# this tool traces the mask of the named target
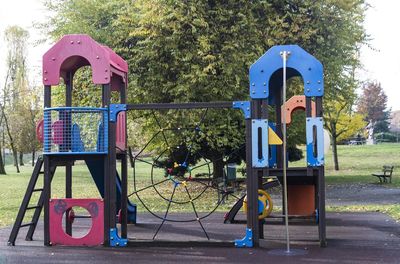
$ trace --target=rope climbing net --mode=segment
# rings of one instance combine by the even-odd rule
[[[153,110],[146,116],[147,120],[152,119],[155,130],[151,137],[136,154],[130,153],[131,164],[133,168],[133,191],[127,197],[135,196],[149,213],[162,221],[153,235],[154,240],[166,222],[198,222],[206,238],[210,239],[202,221],[216,211],[221,204],[230,196],[236,200],[241,199],[235,190],[227,189],[225,185],[218,184],[224,179],[215,178],[213,164],[219,163],[224,164],[228,161],[239,157],[241,152],[246,148],[244,144],[214,158],[209,153],[205,153],[210,141],[214,140],[208,135],[207,127],[213,124],[206,121],[209,108],[201,109],[196,122],[185,120],[185,125],[179,126],[172,124],[177,122],[165,122],[166,115],[158,114]],[[182,208],[187,205],[192,214],[180,214],[178,218],[172,214],[172,207]],[[165,210],[160,212],[159,207],[153,204],[165,203]],[[189,117],[192,120],[196,119],[193,114]],[[148,157],[149,152],[153,154],[153,158]],[[158,148],[151,147],[152,143]],[[217,201],[211,201],[218,197]],[[204,199],[203,203],[197,203]]]

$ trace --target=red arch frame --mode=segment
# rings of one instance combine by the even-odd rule
[[[297,110],[300,109],[306,110],[306,96],[304,95],[296,95],[287,100],[285,105],[287,109],[284,109],[282,104],[281,111],[282,109],[282,124],[283,122],[283,115],[286,115],[286,124],[290,124],[292,120],[292,113]],[[316,109],[315,102],[312,101],[311,106],[311,113],[312,117],[316,117]]]
[[[94,84],[107,84],[120,80],[125,84],[127,80],[128,65],[126,61],[119,56],[108,47],[100,44],[93,40],[90,36],[83,34],[74,34],[70,35],[66,35],[61,39],[49,50],[43,55],[43,85],[58,85],[62,76],[65,80],[68,72],[75,73],[80,67],[90,65],[92,69],[92,79]],[[114,88],[121,88],[114,85]]]

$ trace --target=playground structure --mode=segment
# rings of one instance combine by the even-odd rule
[[[200,121],[190,128],[170,128],[172,132],[187,130],[194,135],[202,133],[201,123],[209,109],[240,109],[245,118],[246,182],[247,195],[240,197],[225,218],[225,222],[235,222],[235,217],[245,201],[246,219],[245,237],[229,242],[237,247],[258,247],[264,236],[262,225],[273,207],[264,189],[271,185],[276,185],[277,181],[265,180],[274,176],[281,182],[287,181],[287,194],[283,188],[283,197],[287,196],[287,216],[315,219],[318,226],[319,244],[326,247],[325,222],[325,195],[322,106],[323,86],[323,70],[320,62],[296,45],[274,46],[250,67],[250,101],[131,104],[126,103],[128,64],[109,48],[101,45],[86,35],[66,35],[43,56],[44,120],[38,128],[39,137],[43,139],[43,157],[38,160],[9,239],[9,244],[14,246],[20,227],[30,226],[26,239],[31,240],[43,206],[44,212],[44,245],[102,245],[114,247],[122,247],[141,242],[128,239],[128,224],[136,222],[137,207],[127,197],[135,194],[147,210],[162,221],[152,240],[154,240],[165,221],[178,221],[167,217],[170,205],[177,202],[174,198],[175,191],[180,187],[189,197],[183,202],[192,205],[195,217],[184,221],[198,221],[208,240],[210,239],[201,221],[216,209],[200,217],[193,202],[210,188],[219,192],[223,191],[202,179],[193,179],[188,161],[191,145],[185,144],[188,154],[181,160],[176,160],[172,166],[165,168],[166,174],[163,182],[171,183],[173,188],[171,197],[166,197],[159,193],[160,198],[168,203],[165,214],[160,216],[148,209],[138,194],[142,190],[156,187],[160,182],[153,182],[153,162],[151,176],[152,184],[143,188],[135,187],[134,193],[128,194],[128,158],[133,166],[135,178],[135,163],[141,161],[140,155],[145,149],[133,156],[127,148],[127,111],[194,110],[204,109]],[[282,123],[290,124],[292,111],[304,108],[306,115],[307,166],[299,168],[286,168],[286,156],[284,152]],[[76,71],[83,66],[90,66],[92,70],[92,82],[102,87],[102,107],[72,107],[73,78]],[[85,162],[100,194],[101,198],[80,199],[72,198],[72,169],[75,162],[80,160]],[[90,231],[82,238],[72,238],[72,224],[75,214],[71,209],[75,206],[84,207],[89,213],[93,223]],[[282,81],[299,75],[304,81],[304,96],[296,96],[284,103],[282,92]],[[65,198],[51,199],[51,181],[58,166],[64,166],[66,179]],[[51,107],[51,88],[60,83],[60,77],[65,81],[65,107]],[[198,196],[193,196],[188,189],[188,184],[198,184],[205,187]],[[33,192],[42,192],[36,207],[28,206]],[[35,211],[31,222],[23,224],[24,212],[31,209]],[[43,164],[44,177],[43,188],[35,188]],[[155,134],[165,136],[166,130],[156,118],[158,130]],[[119,103],[112,103],[112,91],[119,93]],[[176,176],[175,170],[185,171],[183,175]],[[121,165],[119,176],[117,170],[118,160]],[[287,59],[282,57],[282,52],[289,54]],[[166,140],[167,152],[172,151]],[[272,116],[269,106],[275,109]],[[232,195],[224,191],[224,196]]]

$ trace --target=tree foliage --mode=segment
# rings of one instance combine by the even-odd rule
[[[364,120],[364,116],[362,114],[352,111],[351,105],[338,101],[333,103],[333,107],[336,109],[334,112],[337,116],[331,118],[330,121],[335,120],[336,122],[327,126],[329,131],[332,135],[331,127],[335,127],[336,131],[335,132],[336,140],[341,141],[349,138],[360,132],[360,134],[367,124]]]
[[[365,115],[365,120],[374,124],[374,133],[385,132],[389,132],[389,128],[390,110],[387,110],[387,96],[381,86],[381,84],[375,81],[376,82],[368,82],[364,85],[362,90],[362,94],[358,103],[358,111]]]
[[[39,148],[39,143],[36,139],[35,131],[36,123],[38,117],[41,94],[37,87],[31,87],[28,80],[27,53],[27,45],[29,37],[28,31],[18,26],[11,26],[5,30],[5,40],[7,44],[7,55],[6,68],[7,70],[5,82],[1,95],[2,99],[0,104],[1,108],[1,124],[3,131],[8,137],[7,146],[13,151],[14,163],[17,168],[17,172],[19,172],[18,161],[18,152],[20,159],[20,165],[23,165],[23,153],[34,152]]]
[[[81,0],[51,1],[48,6],[54,15],[44,27],[55,40],[68,33],[87,33],[97,40],[111,47],[128,61],[130,68],[129,103],[237,100],[248,98],[248,67],[273,45],[284,44],[298,44],[321,61],[324,65],[325,79],[325,105],[334,117],[337,110],[331,103],[341,97],[347,105],[350,97],[352,103],[355,96],[355,87],[346,85],[353,77],[351,73],[359,64],[358,50],[367,37],[362,26],[366,5],[363,0],[294,0],[248,1],[244,0],[226,1],[207,1],[189,0],[185,1],[145,0],[132,1],[102,0],[86,1]],[[211,148],[217,153],[225,152],[216,148],[226,142],[233,148],[244,142],[243,131],[230,131],[229,140],[222,116],[209,115],[210,120],[215,120],[209,134],[212,142],[217,142]],[[147,124],[140,126],[148,136],[158,129],[154,122],[145,118]],[[177,122],[176,116],[168,115],[166,119]],[[234,120],[243,118],[239,115],[230,117]],[[298,142],[295,135],[290,136]]]
[[[7,44],[7,60],[6,64],[7,70],[5,83],[2,91],[1,118],[3,122],[3,131],[7,132],[9,145],[12,151],[17,172],[19,173],[18,156],[18,148],[17,139],[20,134],[18,129],[22,129],[21,124],[23,121],[20,114],[25,110],[21,104],[24,94],[28,88],[28,84],[26,62],[26,46],[29,35],[27,31],[17,26],[10,26],[5,31],[5,40]]]

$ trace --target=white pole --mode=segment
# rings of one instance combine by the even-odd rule
[[[283,61],[283,91],[282,95],[283,99],[283,112],[281,113],[283,116],[282,120],[283,152],[283,181],[284,193],[283,191],[284,197],[284,214],[285,218],[286,240],[286,252],[290,254],[290,240],[289,236],[288,217],[288,204],[287,199],[288,201],[287,188],[287,153],[286,148],[287,150],[286,143],[286,117],[285,113],[286,109],[286,91],[287,87],[286,78],[286,63],[288,55],[290,55],[290,52],[284,51],[281,54]]]

